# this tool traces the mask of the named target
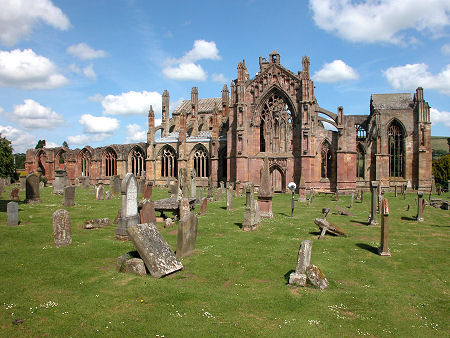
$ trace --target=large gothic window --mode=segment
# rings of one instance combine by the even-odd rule
[[[80,160],[81,170],[81,176],[88,177],[89,177],[90,161],[90,157],[89,153],[85,150],[81,152]]]
[[[110,149],[105,152],[103,156],[104,168],[105,176],[113,176],[117,174],[117,156],[113,150]]]
[[[330,144],[326,141],[325,141],[322,146],[321,153],[321,177],[330,179],[331,177],[331,157]]]
[[[207,151],[202,148],[198,148],[195,152],[193,160],[193,164],[197,177],[208,177],[209,173],[209,169]]]
[[[366,139],[366,135],[367,135],[366,129],[362,126],[358,124],[355,125],[357,135],[357,139],[358,141],[362,141]]]
[[[132,151],[129,159],[131,168],[130,169],[134,176],[143,176],[144,172],[144,163],[145,163],[144,159],[144,155],[141,149],[134,148]]]
[[[359,178],[364,178],[364,168],[365,170],[364,161],[365,159],[364,152],[363,148],[361,144],[358,144],[356,150],[357,150],[356,167],[356,177]]]
[[[176,177],[177,173],[177,164],[175,152],[171,147],[167,146],[162,150],[161,157],[161,177]]]
[[[261,114],[260,131],[260,152],[274,152],[276,153],[291,151],[292,119],[291,113],[287,104],[281,96],[275,93],[273,93],[267,100],[263,107]]]
[[[389,168],[391,177],[404,177],[404,144],[403,140],[404,136],[403,133],[402,128],[396,120],[388,127],[388,137],[389,155],[390,163]]]

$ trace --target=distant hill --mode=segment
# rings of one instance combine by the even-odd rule
[[[431,137],[431,143],[433,154],[433,159],[443,156],[449,153],[449,149],[448,140],[447,142],[448,137],[432,136]]]

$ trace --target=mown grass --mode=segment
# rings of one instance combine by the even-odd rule
[[[264,219],[258,231],[247,233],[239,229],[243,219],[245,197],[236,198],[234,211],[225,210],[225,200],[208,204],[207,215],[199,218],[199,229],[195,255],[182,260],[185,269],[160,280],[115,272],[116,258],[134,248],[132,243],[114,240],[115,225],[100,229],[86,230],[80,228],[84,220],[103,217],[114,219],[120,206],[120,197],[98,202],[87,190],[76,188],[76,206],[66,208],[71,214],[73,245],[57,249],[53,245],[51,215],[61,207],[62,196],[52,195],[52,187],[41,191],[41,205],[19,204],[21,226],[11,227],[6,226],[6,206],[9,190],[4,191],[0,204],[0,336],[158,336],[175,337],[198,336],[431,336],[449,336],[449,212],[429,207],[424,212],[425,222],[415,222],[415,194],[409,194],[406,199],[387,194],[390,204],[390,249],[393,257],[381,257],[374,253],[380,238],[380,227],[368,227],[364,225],[368,217],[370,197],[366,192],[364,203],[354,202],[353,217],[330,214],[327,218],[332,222],[343,227],[349,234],[348,238],[327,236],[325,240],[317,240],[318,230],[312,219],[320,216],[322,207],[349,206],[350,196],[341,196],[337,203],[331,196],[317,197],[311,207],[297,202],[294,218],[290,217],[290,195],[275,195],[273,202],[274,219]],[[320,267],[329,281],[329,287],[323,292],[312,287],[300,288],[287,285],[289,273],[295,269],[299,244],[305,238],[313,241],[312,263]],[[159,224],[159,229],[172,248],[176,249],[176,227],[165,229]],[[155,189],[153,199],[167,197],[167,191]],[[17,319],[23,323],[12,324]]]

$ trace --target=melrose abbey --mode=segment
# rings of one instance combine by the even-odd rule
[[[239,183],[252,182],[259,187],[264,158],[268,157],[273,192],[285,192],[289,182],[302,183],[306,188],[326,192],[347,192],[370,187],[370,181],[378,181],[383,189],[406,185],[418,189],[430,189],[432,172],[431,127],[429,106],[423,96],[423,89],[419,87],[413,95],[408,93],[390,94],[371,94],[368,115],[346,115],[342,106],[333,112],[321,107],[314,94],[314,84],[310,77],[308,57],[302,57],[302,70],[295,73],[282,66],[278,52],[273,51],[267,59],[259,57],[259,72],[251,79],[244,60],[237,65],[237,78],[231,82],[230,89],[225,84],[220,97],[200,99],[197,87],[192,88],[190,100],[185,100],[169,115],[169,93],[166,89],[162,96],[162,123],[156,127],[153,109],[149,109],[147,141],[142,143],[109,146],[94,148],[87,146],[81,149],[55,148],[31,149],[26,152],[26,172],[41,171],[51,184],[55,178],[55,170],[64,169],[71,184],[82,177],[88,177],[91,184],[110,181],[116,174],[122,178],[129,172],[159,187],[177,179],[180,168],[186,168],[196,179],[197,185],[206,186],[210,177],[216,187],[221,181]]]

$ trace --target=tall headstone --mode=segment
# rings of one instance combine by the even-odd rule
[[[424,205],[423,197],[423,193],[422,191],[418,191],[417,194],[418,195],[417,202],[417,215],[416,217],[417,221],[424,221],[423,214],[423,203]]]
[[[179,215],[180,219],[182,218],[189,213],[190,213],[190,206],[189,199],[187,198],[182,198],[179,203]]]
[[[193,213],[189,213],[182,218],[181,218],[179,222],[177,236],[177,244],[176,257],[181,258],[186,257],[192,254],[195,250],[196,238],[197,236],[198,220],[197,216]]]
[[[64,190],[64,188],[67,184],[66,179],[66,171],[62,169],[58,169],[54,171],[55,173],[55,178],[53,184],[53,193],[56,194],[63,194]]]
[[[19,201],[19,188],[15,187],[10,190],[10,200],[15,201]]]
[[[52,217],[53,229],[54,243],[56,247],[67,246],[72,244],[71,229],[71,223],[70,216],[69,212],[63,209],[59,209],[54,212]]]
[[[159,278],[182,269],[183,265],[178,260],[173,252],[165,240],[158,231],[156,225],[152,223],[146,224],[137,224],[131,225],[127,228],[127,232],[140,256],[144,262],[152,277]],[[128,181],[126,177],[125,177],[122,183],[121,189],[123,194],[123,187]],[[136,185],[136,196],[137,194],[137,183]],[[129,173],[127,176],[133,174]]]
[[[170,182],[168,186],[168,192],[171,198],[172,197],[177,196],[178,191],[178,187],[177,183],[173,182]]]
[[[128,228],[139,223],[139,217],[137,207],[137,182],[135,176],[131,173],[127,173],[121,184],[121,214],[118,220],[118,225],[115,231],[116,238],[121,239],[128,239],[127,231],[127,227]]]
[[[64,187],[63,198],[63,200],[62,205],[67,207],[76,205],[75,204],[75,186],[66,186],[68,187]]]
[[[152,193],[153,189],[153,183],[151,182],[146,182],[143,193],[143,200],[151,200]]]
[[[244,215],[244,219],[242,225],[242,229],[245,231],[252,231],[257,229],[261,221],[259,209],[259,206],[256,200],[254,200],[254,184],[250,182],[245,185],[246,195],[246,205]]]
[[[7,225],[10,226],[16,226],[19,224],[18,215],[18,203],[16,202],[12,201],[7,204]]]
[[[188,182],[187,169],[185,168],[181,168],[179,171],[177,195],[177,199],[179,200],[184,197],[187,197],[188,195]]]
[[[378,225],[378,223],[376,219],[377,210],[377,194],[378,182],[376,181],[371,181],[371,214],[369,222],[369,225]]]
[[[220,201],[222,198],[222,189],[220,188],[217,190],[216,201]]]
[[[80,183],[82,187],[82,188],[87,189],[90,187],[90,183],[89,178],[88,176],[83,176],[79,178]]]
[[[154,202],[147,200],[142,204],[142,207],[140,211],[140,223],[143,224],[148,223],[152,223],[156,224],[156,217],[155,213]]]
[[[260,212],[261,217],[273,218],[272,205],[272,183],[270,177],[268,157],[266,155],[261,173],[261,179],[259,191],[258,196],[258,201]]]
[[[295,272],[291,273],[289,279],[289,284],[293,284],[301,286],[305,286],[306,284],[307,277],[306,273],[306,269],[310,264],[311,257],[312,243],[310,240],[305,240],[301,242],[299,250],[296,269]]]
[[[382,204],[381,233],[381,237],[380,246],[378,250],[379,255],[384,256],[391,256],[391,254],[388,246],[389,230],[388,218],[389,214],[389,209],[388,200],[385,198],[383,198]]]
[[[190,197],[192,198],[196,198],[197,191],[196,182],[196,173],[194,169],[190,171]],[[185,197],[187,197],[186,195]]]
[[[304,176],[303,174],[300,179],[299,188],[299,196],[298,201],[301,202],[306,202],[306,186]]]
[[[394,192],[396,198],[397,196],[397,185],[394,186]]]
[[[26,183],[26,198],[25,203],[33,204],[37,204],[41,202],[40,200],[39,185],[39,177],[34,174],[30,174],[27,176]]]
[[[145,182],[145,178],[141,177],[141,179],[140,177],[138,181],[137,179],[138,194],[141,194],[142,195],[144,190]]]
[[[233,210],[233,187],[231,184],[227,187],[226,194],[226,204],[227,210]]]
[[[103,200],[104,198],[104,188],[102,184],[101,184],[97,187],[96,192],[96,199],[99,200]]]
[[[20,190],[24,191],[26,188],[26,177],[24,176],[20,176],[19,180],[20,184]]]
[[[115,175],[113,178],[112,183],[112,189],[113,195],[119,195],[120,193],[120,186],[121,182],[120,181],[120,177],[119,175]]]
[[[204,216],[206,213],[208,199],[207,198],[203,198],[202,201],[200,211],[200,216]]]
[[[235,184],[234,189],[235,187],[235,197],[239,197],[240,183],[240,181],[236,181]]]

